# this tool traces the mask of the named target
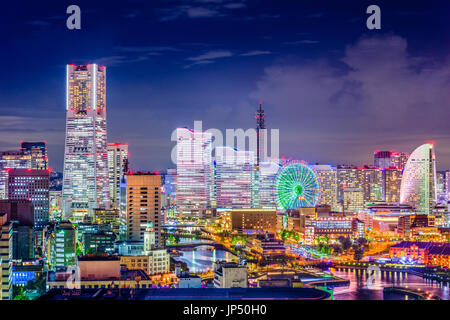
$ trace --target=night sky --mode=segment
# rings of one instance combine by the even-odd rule
[[[108,142],[129,142],[131,169],[164,169],[173,166],[169,154],[175,143],[170,140],[173,129],[182,126],[193,127],[194,120],[203,120],[203,128],[255,128],[254,113],[260,100],[264,103],[267,127],[280,129],[280,155],[312,162],[361,165],[372,161],[373,150],[380,149],[409,152],[426,141],[436,141],[437,169],[450,169],[450,6],[448,1],[284,1],[191,0],[181,1],[72,1],[5,1],[0,8],[1,66],[0,79],[0,150],[17,149],[21,140],[47,141],[51,168],[61,172],[63,164],[65,117],[65,64],[98,63],[107,67]],[[382,30],[367,30],[366,25],[366,7],[372,4],[381,6]],[[67,30],[66,25],[66,7],[75,3],[81,7],[81,30]]]

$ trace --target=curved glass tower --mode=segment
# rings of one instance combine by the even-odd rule
[[[427,214],[432,214],[433,205],[436,203],[436,171],[434,145],[431,143],[427,143],[422,145],[413,151],[408,160],[404,169],[400,191],[400,203],[413,206],[418,213]]]

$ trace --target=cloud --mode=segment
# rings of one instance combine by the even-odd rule
[[[170,21],[185,17],[193,19],[200,18],[207,18],[224,17],[229,15],[231,10],[241,9],[246,7],[246,1],[237,1],[215,0],[188,0],[182,5],[176,5],[166,8],[159,8],[154,11],[160,16],[160,21]]]
[[[285,44],[293,45],[304,44],[315,44],[320,42],[317,40],[298,40],[300,41],[295,41],[285,42]]]
[[[354,44],[347,46],[344,54],[339,62],[322,59],[299,63],[278,63],[265,69],[265,73],[258,83],[256,91],[251,94],[251,98],[263,100],[268,115],[267,120],[271,128],[280,128],[281,149],[290,150],[299,157],[308,160],[335,161],[336,154],[343,155],[342,160],[350,163],[356,159],[363,159],[369,155],[371,150],[382,148],[394,149],[410,152],[415,147],[429,140],[434,140],[444,153],[450,153],[448,142],[450,137],[448,100],[450,102],[450,61],[439,62],[421,57],[412,56],[408,51],[407,40],[395,35],[386,35],[374,37],[364,37]],[[314,159],[315,154],[322,154],[327,159]]]
[[[195,65],[201,65],[214,63],[214,60],[221,58],[224,58],[233,56],[232,52],[228,50],[212,50],[200,55],[187,58],[186,59],[186,60],[191,61],[193,61],[193,63],[187,65],[183,68],[187,69]]]
[[[113,66],[122,65],[120,64],[139,62],[143,61],[148,60],[149,57],[147,56],[127,57],[129,56],[114,55],[116,56],[108,56],[95,59],[94,62],[98,64],[99,65],[104,65],[109,67]]]
[[[272,52],[270,51],[265,51],[257,50],[253,50],[255,51],[251,51],[240,54],[240,56],[252,56],[263,55],[272,54]]]
[[[53,25],[49,22],[44,20],[34,20],[27,22],[28,24],[36,26],[48,26]]]
[[[227,50],[211,50],[213,51],[209,51],[201,55],[193,57],[187,58],[187,60],[192,61],[209,60],[214,59],[227,57],[231,57],[233,54],[231,51]]]
[[[320,12],[316,13],[310,14],[306,17],[311,18],[320,18],[324,16],[326,14],[323,12]]]

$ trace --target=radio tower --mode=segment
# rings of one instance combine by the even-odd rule
[[[265,126],[265,116],[264,111],[262,108],[262,101],[261,103],[260,101],[258,110],[256,112],[256,117],[255,115],[256,120],[257,128],[256,126],[257,138],[257,165],[259,168],[260,161],[265,161],[264,156],[265,152],[264,147],[265,136],[264,138]]]

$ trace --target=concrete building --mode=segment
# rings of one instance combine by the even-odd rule
[[[140,269],[145,271],[149,275],[164,274],[170,272],[170,255],[166,249],[155,249],[150,251],[148,255],[136,256],[120,256],[120,264],[126,266],[130,270]]]
[[[242,233],[266,233],[264,232],[276,233],[277,218],[276,209],[233,209],[228,212],[223,214],[230,216],[231,222],[231,230],[236,231]]]
[[[12,227],[12,223],[8,221],[8,216],[4,213],[0,213],[0,263],[1,271],[0,300],[8,300],[12,299],[12,282],[11,278],[12,274],[12,251],[13,247],[12,240],[12,235],[13,231]]]
[[[343,209],[345,213],[357,213],[362,210],[364,209],[364,189],[362,188],[347,188],[343,190]]]
[[[31,200],[34,208],[34,226],[36,230],[42,230],[49,220],[49,209],[50,205],[49,190],[49,171],[45,170],[19,169],[9,169],[8,186],[8,198],[11,200]]]
[[[128,159],[128,143],[108,143],[107,147],[108,161],[108,167],[109,189],[111,200],[111,204],[113,208],[118,209],[120,204],[120,183],[125,173],[127,173],[129,164]]]
[[[247,268],[236,263],[228,262],[219,262],[219,261],[214,264],[214,287],[217,288],[234,288],[232,287],[247,288],[248,286],[248,277]]]
[[[155,234],[156,247],[162,244],[161,231],[161,176],[156,173],[129,173],[125,175],[121,185],[121,221],[123,226],[121,231],[124,238],[128,240],[144,240],[144,234],[149,222],[152,226]]]

